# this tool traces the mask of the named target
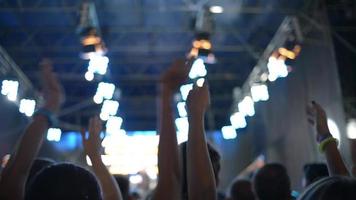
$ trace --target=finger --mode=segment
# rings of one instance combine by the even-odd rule
[[[93,120],[92,116],[89,120],[88,131],[89,129],[89,138],[91,133],[92,135],[93,130]]]

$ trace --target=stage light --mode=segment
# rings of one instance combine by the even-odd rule
[[[196,85],[199,87],[203,87],[205,80],[204,78],[200,78],[196,81]]]
[[[267,101],[269,99],[269,95],[268,88],[266,85],[262,84],[254,84],[256,85],[252,85],[251,90],[251,95],[254,102],[263,101]]]
[[[271,56],[269,59],[267,66],[268,68],[269,74],[268,79],[272,82],[276,80],[278,78],[282,77],[286,77],[288,74],[288,68],[283,59],[278,59],[274,56]]]
[[[115,85],[110,83],[100,82],[98,85],[96,93],[93,99],[95,103],[99,104],[105,99],[110,99],[112,98],[115,91]]]
[[[2,86],[1,93],[6,96],[7,96],[8,100],[12,101],[16,101],[17,97],[18,90],[19,84],[19,82],[17,81],[7,80],[3,80],[2,82]]]
[[[109,58],[105,56],[97,55],[91,57],[89,62],[88,71],[92,73],[96,73],[101,75],[105,75],[106,73],[109,61]]]
[[[234,139],[238,136],[237,135],[235,128],[231,126],[223,126],[221,130],[223,138],[227,140],[230,139]]]
[[[175,120],[175,124],[178,130],[178,132],[184,133],[188,133],[189,128],[189,124],[188,119],[187,117],[181,117],[183,118],[178,118]]]
[[[186,103],[184,102],[179,102],[177,105],[178,113],[180,117],[186,117],[187,115],[186,107]]]
[[[198,78],[201,77],[205,77],[207,75],[207,71],[203,60],[200,58],[199,58],[195,60],[192,65],[191,69],[189,73],[189,78],[192,79]]]
[[[250,96],[246,96],[239,104],[238,102],[238,108],[240,113],[246,116],[250,116],[250,117],[254,115],[255,114],[254,103],[251,97]]]
[[[100,118],[104,121],[108,120],[110,116],[112,116],[116,115],[117,111],[119,107],[119,102],[112,100],[105,100],[102,105],[100,116]]]
[[[81,37],[82,48],[81,57],[84,59],[90,59],[98,55],[103,55],[105,54],[107,50],[104,43],[101,38],[96,28],[94,27],[86,27],[81,33]]]
[[[349,139],[356,139],[356,119],[350,119],[347,124],[347,135]]]
[[[193,87],[193,84],[185,84],[187,85],[182,85],[180,88],[181,95],[183,100],[186,100],[188,95],[191,89],[192,91]]]
[[[230,121],[232,125],[235,129],[244,128],[247,126],[247,123],[244,115],[239,112],[235,112],[237,113],[232,114],[230,118]]]
[[[211,6],[210,8],[210,12],[215,14],[219,14],[224,12],[224,11],[223,7],[219,6]]]
[[[31,117],[33,114],[35,109],[36,103],[36,101],[34,100],[26,99],[22,99],[21,101],[20,99],[19,110],[19,111],[29,117]]]
[[[52,141],[59,142],[60,141],[62,132],[61,129],[57,128],[49,128],[47,134],[47,139],[48,141]]]
[[[92,72],[88,71],[85,73],[85,79],[88,81],[92,81],[94,78],[94,74]]]
[[[339,141],[339,146],[340,144],[341,140],[340,142],[341,137],[339,129],[337,125],[334,120],[333,120],[329,118],[328,117],[327,122],[331,135]]]
[[[216,59],[211,49],[212,49],[212,45],[209,38],[209,34],[202,33],[197,35],[195,40],[193,41],[192,46],[193,46],[188,56],[188,58],[200,58],[205,63],[213,64],[216,63]]]
[[[138,184],[142,183],[143,179],[141,175],[139,174],[135,174],[137,175],[131,175],[129,178],[130,183],[133,184]]]
[[[114,116],[110,116],[107,121],[106,126],[106,130],[107,134],[112,134],[119,133],[121,129],[121,126],[123,122],[123,119],[120,117]]]

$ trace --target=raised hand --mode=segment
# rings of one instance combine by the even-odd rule
[[[91,118],[90,117],[88,130],[89,134],[87,138],[86,139],[86,135],[85,131],[82,131],[82,139],[84,148],[87,155],[91,158],[95,157],[96,156],[100,156],[101,144],[101,140],[100,135],[102,128],[102,123],[98,116],[97,118],[97,116]]]
[[[317,142],[319,142],[327,137],[331,136],[331,134],[328,127],[327,120],[327,116],[324,110],[319,104],[312,100],[311,105],[309,105],[307,109],[308,119],[309,123],[315,126],[317,134],[316,135]]]
[[[210,96],[208,86],[206,81],[202,87],[195,86],[190,92],[187,98],[187,108],[188,116],[195,117],[195,116],[202,117],[204,114],[210,103]]]
[[[182,84],[183,84],[185,80],[187,80],[189,72],[190,69],[193,61],[192,59],[187,61],[186,61],[182,59],[177,59],[179,60],[174,61],[169,69],[162,75],[161,80],[162,85],[163,83],[164,88],[169,90],[173,92],[174,91]]]
[[[47,59],[43,59],[40,63],[42,79],[43,79],[43,88],[45,103],[44,107],[49,110],[53,112],[58,112],[61,104],[63,102],[64,96],[62,92],[61,86],[53,70],[52,64],[51,60]]]

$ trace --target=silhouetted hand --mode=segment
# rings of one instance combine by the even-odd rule
[[[323,108],[317,103],[313,101],[312,100],[311,105],[309,105],[307,109],[308,119],[309,123],[315,126],[317,134],[316,136],[317,142],[321,142],[321,140],[327,138],[325,137],[331,136],[331,134],[328,127],[327,120],[327,116]]]
[[[188,76],[193,60],[190,60],[186,61],[182,59],[177,59],[179,60],[174,61],[169,69],[162,75],[161,80],[162,85],[163,83],[164,88],[169,90],[173,92],[173,91],[177,90],[180,85],[181,85],[187,80]]]
[[[87,155],[91,158],[96,156],[100,156],[101,144],[101,140],[100,135],[102,128],[102,123],[98,116],[97,118],[97,116],[91,118],[90,117],[88,130],[89,134],[87,139],[85,133],[85,130],[82,131],[82,139],[84,148]]]
[[[188,97],[187,98],[187,111],[189,116],[194,117],[203,117],[205,112],[208,107],[210,103],[210,96],[208,86],[206,82],[205,82],[202,87],[195,86],[189,93]]]
[[[53,112],[58,112],[60,108],[62,101],[63,103],[64,96],[62,92],[61,86],[55,74],[52,70],[53,70],[52,63],[49,59],[43,59],[40,63],[42,79],[43,79],[43,88],[45,104],[44,107],[49,110]]]

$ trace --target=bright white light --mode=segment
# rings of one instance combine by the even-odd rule
[[[94,78],[94,74],[92,72],[88,71],[85,73],[85,79],[88,81],[92,81]]]
[[[246,96],[239,104],[238,102],[238,108],[240,113],[246,116],[254,116],[255,112],[254,105],[254,103],[251,97],[250,96]]]
[[[204,78],[199,78],[196,82],[197,86],[199,87],[203,87],[205,80]]]
[[[334,138],[336,138],[340,143],[340,132],[338,127],[334,120],[330,119],[328,119],[327,122],[330,132]]]
[[[184,102],[179,102],[177,105],[178,113],[180,117],[185,117],[187,116],[187,112],[185,106],[186,108],[186,103]]]
[[[268,79],[272,82],[276,80],[278,78],[282,77],[286,77],[288,74],[288,69],[287,65],[286,65],[284,60],[278,59],[272,56],[269,59],[267,66],[268,68],[269,74]]]
[[[150,179],[155,180],[157,179],[157,175],[158,171],[157,167],[151,168],[153,167],[149,168],[148,168],[145,170]]]
[[[356,119],[350,119],[348,123],[347,124],[347,135],[349,139],[356,139]]]
[[[212,13],[219,14],[224,12],[224,11],[223,7],[219,6],[211,6],[210,9],[211,14]]]
[[[19,84],[19,82],[17,81],[8,80],[4,80],[2,83],[1,95],[2,94],[6,96],[7,96],[8,100],[12,101],[16,101],[17,97],[18,90]]]
[[[121,127],[123,120],[121,117],[113,116],[112,116],[108,118],[106,125],[106,132],[109,134],[114,134],[120,132],[121,128]]]
[[[235,128],[231,126],[223,126],[221,130],[223,138],[226,139],[234,139],[238,136],[237,135]]]
[[[254,102],[263,101],[267,101],[269,99],[269,95],[268,88],[266,85],[262,84],[260,85],[253,85],[251,88],[251,95]]]
[[[20,102],[19,109],[20,112],[25,114],[25,115],[29,117],[33,115],[35,108],[36,104],[35,100],[26,99],[22,99]]]
[[[61,137],[62,132],[61,129],[57,128],[49,128],[47,134],[47,139],[48,141],[52,141],[59,142]]]
[[[189,124],[188,119],[187,117],[181,117],[183,118],[178,118],[175,120],[175,124],[179,132],[186,133],[188,133],[189,128]]]
[[[95,103],[100,104],[103,100],[104,99],[110,99],[112,98],[115,91],[115,85],[111,83],[100,82],[98,85],[96,93],[93,99]]]
[[[142,183],[143,179],[141,175],[137,174],[135,175],[131,175],[129,178],[130,183],[134,184],[138,184]]]
[[[192,91],[193,87],[193,84],[185,84],[187,85],[182,85],[180,88],[180,90],[182,97],[183,100],[186,100],[188,95],[191,89]]]
[[[98,74],[105,75],[106,73],[109,61],[109,58],[105,56],[97,55],[91,57],[89,62],[88,71],[92,73],[96,73]]]
[[[188,131],[184,132],[182,132],[178,131],[177,134],[177,143],[180,144],[187,141],[188,139]]]
[[[237,112],[232,115],[231,114],[230,121],[232,125],[235,129],[244,128],[247,126],[247,123],[244,115],[239,112]]]
[[[105,100],[103,103],[103,104],[101,109],[100,118],[105,121],[108,120],[110,116],[116,115],[117,111],[119,107],[119,102],[112,100]]]
[[[192,65],[191,69],[189,73],[189,78],[192,79],[198,78],[201,77],[205,77],[207,74],[207,72],[203,59],[199,58],[197,59],[196,59]]]

